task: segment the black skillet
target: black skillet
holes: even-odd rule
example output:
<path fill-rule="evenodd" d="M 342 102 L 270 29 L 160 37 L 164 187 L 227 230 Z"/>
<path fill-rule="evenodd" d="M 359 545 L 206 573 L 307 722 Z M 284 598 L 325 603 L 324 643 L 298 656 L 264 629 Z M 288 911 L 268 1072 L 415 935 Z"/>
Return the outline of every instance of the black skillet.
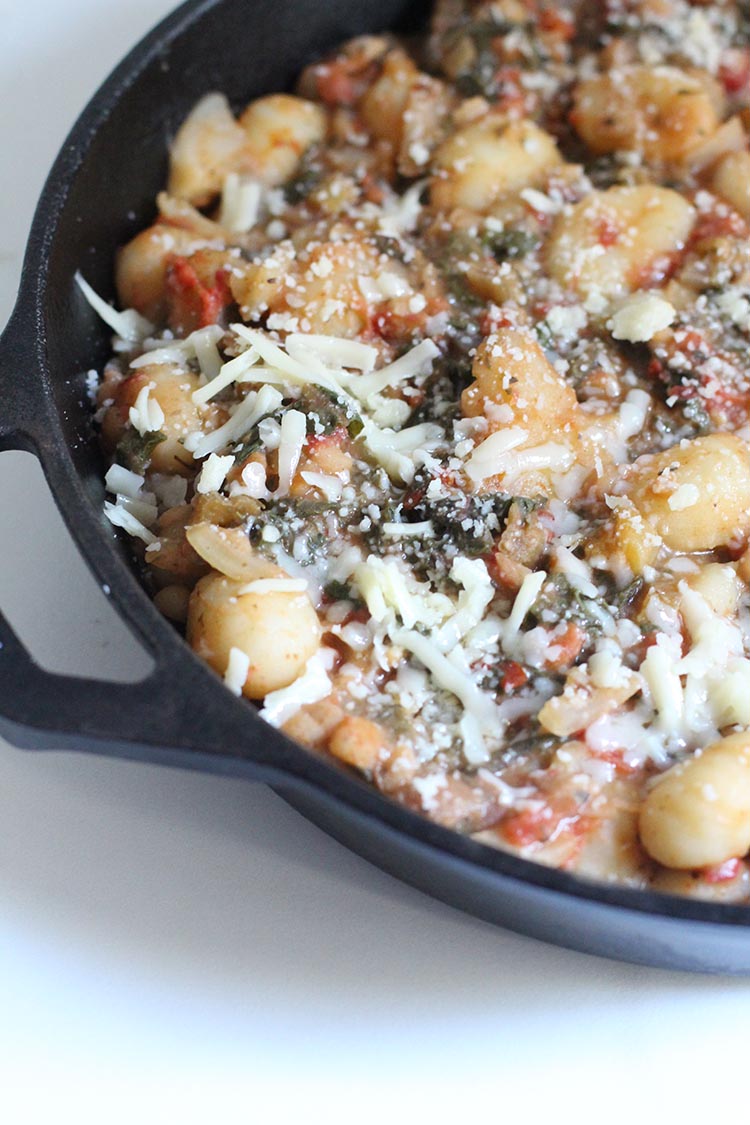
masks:
<path fill-rule="evenodd" d="M 138 685 L 114 684 L 49 674 L 34 663 L 0 614 L 0 729 L 13 743 L 30 749 L 65 748 L 246 777 L 265 782 L 330 834 L 395 876 L 481 918 L 563 946 L 648 965 L 730 973 L 750 972 L 750 908 L 689 901 L 583 880 L 490 849 L 430 823 L 393 804 L 354 777 L 290 742 L 227 692 L 155 610 L 138 581 L 126 544 L 116 539 L 102 515 L 102 465 L 92 431 L 82 372 L 106 360 L 109 336 L 77 291 L 72 278 L 78 268 L 105 297 L 111 297 L 114 250 L 153 218 L 153 199 L 165 181 L 167 141 L 195 101 L 207 91 L 221 88 L 238 107 L 259 94 L 288 87 L 305 63 L 353 34 L 419 24 L 428 5 L 401 0 L 329 0 L 318 4 L 281 0 L 190 0 L 164 21 L 134 49 L 93 98 L 66 141 L 48 179 L 34 219 L 17 306 L 0 342 L 0 449 L 23 448 L 38 455 L 57 502 L 81 552 L 119 612 L 154 658 L 153 672 Z"/>

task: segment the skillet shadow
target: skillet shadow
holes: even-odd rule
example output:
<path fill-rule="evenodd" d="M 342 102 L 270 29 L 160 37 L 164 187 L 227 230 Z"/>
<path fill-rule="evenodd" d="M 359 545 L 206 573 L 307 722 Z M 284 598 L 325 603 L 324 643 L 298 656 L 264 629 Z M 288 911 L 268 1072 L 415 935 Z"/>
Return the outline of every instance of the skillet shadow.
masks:
<path fill-rule="evenodd" d="M 458 1002 L 464 1012 L 486 1013 L 489 995 L 520 1016 L 561 1004 L 575 992 L 578 1019 L 583 1009 L 637 1001 L 637 985 L 647 984 L 654 999 L 684 992 L 747 990 L 750 982 L 699 977 L 618 964 L 543 945 L 476 921 L 399 883 L 335 843 L 264 788 L 244 782 L 65 754 L 30 755 L 8 750 L 0 756 L 0 816 L 5 844 L 0 879 L 0 900 L 35 926 L 106 960 L 110 971 L 136 972 L 182 990 L 257 1002 L 258 986 L 336 1009 L 356 994 L 358 1009 L 391 1014 L 396 1006 L 410 1012 Z M 35 820 L 35 809 L 44 809 L 44 821 Z"/>

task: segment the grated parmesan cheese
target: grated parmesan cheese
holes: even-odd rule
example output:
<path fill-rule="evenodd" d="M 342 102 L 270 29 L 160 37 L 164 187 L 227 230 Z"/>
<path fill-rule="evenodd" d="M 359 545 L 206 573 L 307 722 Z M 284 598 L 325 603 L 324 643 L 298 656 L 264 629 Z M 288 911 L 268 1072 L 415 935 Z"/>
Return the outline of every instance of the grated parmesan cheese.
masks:
<path fill-rule="evenodd" d="M 674 511 L 682 511 L 694 506 L 700 499 L 700 493 L 698 488 L 695 484 L 685 483 L 680 486 L 668 497 L 667 502 L 669 508 Z"/>
<path fill-rule="evenodd" d="M 382 234 L 392 237 L 397 237 L 402 234 L 411 232 L 416 228 L 422 209 L 420 198 L 429 181 L 421 180 L 410 186 L 402 196 L 396 196 L 385 201 L 378 223 L 379 229 Z"/>

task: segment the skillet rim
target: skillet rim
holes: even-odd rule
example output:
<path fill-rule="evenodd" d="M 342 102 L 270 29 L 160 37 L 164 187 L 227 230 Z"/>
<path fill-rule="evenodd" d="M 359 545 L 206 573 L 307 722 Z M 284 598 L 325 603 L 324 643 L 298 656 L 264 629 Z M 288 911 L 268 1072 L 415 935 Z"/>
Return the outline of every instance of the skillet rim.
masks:
<path fill-rule="evenodd" d="M 222 6 L 225 0 L 186 0 L 136 43 L 90 98 L 59 150 L 36 206 L 20 281 L 18 301 L 2 341 L 13 334 L 14 325 L 34 323 L 38 334 L 31 348 L 37 367 L 34 382 L 42 384 L 47 415 L 54 427 L 43 450 L 37 440 L 15 446 L 29 448 L 41 459 L 54 500 L 83 558 L 100 583 L 106 583 L 119 617 L 139 636 L 154 657 L 197 672 L 208 697 L 253 735 L 247 704 L 232 698 L 214 674 L 194 655 L 175 629 L 158 614 L 116 545 L 119 534 L 111 534 L 83 488 L 60 423 L 60 410 L 53 396 L 53 373 L 47 357 L 46 327 L 51 299 L 45 267 L 49 262 L 72 183 L 87 158 L 93 139 L 106 127 L 111 112 L 142 74 L 158 63 L 159 54 L 193 24 Z M 294 804 L 294 790 L 301 787 L 321 806 L 343 804 L 353 816 L 364 817 L 410 844 L 439 851 L 447 863 L 469 865 L 499 882 L 510 879 L 543 893 L 648 916 L 655 922 L 698 923 L 708 927 L 733 928 L 750 925 L 750 905 L 703 901 L 578 876 L 486 845 L 432 822 L 388 799 L 362 780 L 295 743 L 257 718 L 270 742 L 277 742 L 282 762 L 269 784 Z M 185 755 L 200 758 L 200 747 L 184 747 Z M 140 742 L 157 761 L 159 747 Z M 117 742 L 110 732 L 109 753 L 117 755 Z M 252 755 L 246 760 L 247 772 L 252 773 Z M 57 373 L 65 382 L 72 372 Z"/>

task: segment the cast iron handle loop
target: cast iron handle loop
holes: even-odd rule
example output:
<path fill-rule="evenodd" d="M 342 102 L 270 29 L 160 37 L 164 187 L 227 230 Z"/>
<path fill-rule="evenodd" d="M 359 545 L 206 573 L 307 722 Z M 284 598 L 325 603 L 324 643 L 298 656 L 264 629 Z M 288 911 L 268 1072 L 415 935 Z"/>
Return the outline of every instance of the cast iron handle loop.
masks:
<path fill-rule="evenodd" d="M 267 753 L 257 729 L 267 730 L 262 720 L 254 716 L 241 701 L 232 699 L 221 684 L 183 649 L 179 666 L 169 656 L 183 647 L 177 635 L 161 644 L 146 631 L 140 636 L 156 663 L 150 675 L 138 683 L 115 683 L 50 673 L 34 661 L 0 609 L 0 730 L 13 744 L 26 748 L 78 749 L 152 760 L 157 756 L 167 763 L 217 770 L 217 758 L 221 756 L 223 771 L 239 773 L 284 788 L 303 780 L 297 767 L 287 765 L 277 748 Z M 48 478 L 65 471 L 56 446 L 57 423 L 39 378 L 38 341 L 42 338 L 21 301 L 0 340 L 0 450 L 24 449 L 37 455 Z M 248 729 L 247 747 L 238 744 L 237 729 Z M 242 708 L 242 724 L 237 724 L 237 709 Z"/>
<path fill-rule="evenodd" d="M 43 405 L 33 383 L 33 375 L 35 368 L 35 319 L 19 301 L 4 331 L 0 336 L 0 450 L 22 449 L 39 454 L 38 440 L 41 435 L 40 419 L 36 408 Z"/>

